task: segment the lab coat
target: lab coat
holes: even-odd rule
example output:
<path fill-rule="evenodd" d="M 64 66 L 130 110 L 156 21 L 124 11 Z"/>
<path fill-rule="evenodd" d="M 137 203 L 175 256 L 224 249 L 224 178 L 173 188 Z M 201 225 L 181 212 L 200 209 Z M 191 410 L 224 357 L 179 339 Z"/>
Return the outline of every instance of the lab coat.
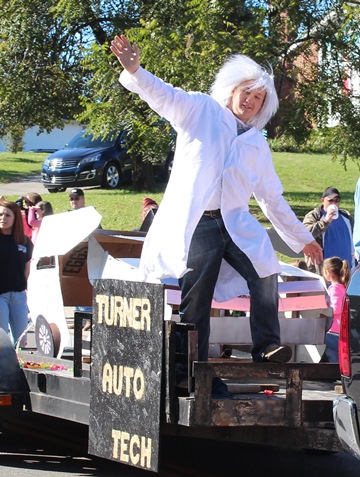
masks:
<path fill-rule="evenodd" d="M 228 108 L 224 108 L 207 94 L 186 91 L 166 83 L 140 67 L 133 76 L 124 70 L 120 76 L 120 82 L 124 87 L 140 96 L 155 111 L 170 122 L 178 134 L 172 172 L 160 206 L 145 239 L 140 264 L 140 278 L 147 281 L 169 277 L 180 278 L 188 271 L 187 258 L 192 235 L 216 188 L 221 187 L 221 211 L 225 226 L 232 239 L 251 261 L 260 277 L 264 277 L 281 272 L 281 268 L 265 228 L 250 214 L 248 204 L 250 198 L 253 194 L 263 212 L 284 241 L 298 254 L 313 239 L 312 235 L 297 218 L 284 198 L 282 185 L 275 171 L 269 147 L 261 132 L 253 127 L 238 137 L 235 116 Z M 246 282 L 229 264 L 223 260 L 213 298 L 221 302 L 249 292 Z"/>

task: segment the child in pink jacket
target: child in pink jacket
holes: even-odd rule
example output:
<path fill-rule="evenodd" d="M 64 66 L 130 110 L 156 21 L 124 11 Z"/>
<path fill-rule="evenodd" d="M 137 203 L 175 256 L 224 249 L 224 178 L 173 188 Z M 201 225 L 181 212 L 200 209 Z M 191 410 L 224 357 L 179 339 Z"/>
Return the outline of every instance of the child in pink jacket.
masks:
<path fill-rule="evenodd" d="M 330 304 L 333 310 L 333 319 L 332 324 L 326 336 L 326 347 L 325 352 L 326 358 L 323 360 L 330 362 L 338 362 L 338 348 L 340 328 L 341 312 L 343 300 L 346 294 L 346 288 L 350 279 L 350 268 L 348 262 L 337 257 L 332 257 L 324 260 L 323 265 L 322 273 L 325 280 L 330 283 L 328 289 Z"/>

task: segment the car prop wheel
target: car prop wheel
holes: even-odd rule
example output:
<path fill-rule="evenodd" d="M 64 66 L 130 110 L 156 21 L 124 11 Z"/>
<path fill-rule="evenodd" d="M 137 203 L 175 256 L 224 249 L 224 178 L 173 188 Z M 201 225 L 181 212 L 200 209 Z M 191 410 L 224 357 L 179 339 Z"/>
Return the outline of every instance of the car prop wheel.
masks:
<path fill-rule="evenodd" d="M 119 168 L 115 163 L 110 163 L 105 169 L 103 177 L 103 187 L 114 189 L 118 188 L 120 184 L 121 172 Z"/>
<path fill-rule="evenodd" d="M 40 315 L 36 321 L 35 334 L 36 346 L 40 354 L 44 356 L 52 357 L 56 357 L 58 353 L 60 346 L 60 333 L 57 325 L 53 324 L 49 324 L 45 318 Z"/>

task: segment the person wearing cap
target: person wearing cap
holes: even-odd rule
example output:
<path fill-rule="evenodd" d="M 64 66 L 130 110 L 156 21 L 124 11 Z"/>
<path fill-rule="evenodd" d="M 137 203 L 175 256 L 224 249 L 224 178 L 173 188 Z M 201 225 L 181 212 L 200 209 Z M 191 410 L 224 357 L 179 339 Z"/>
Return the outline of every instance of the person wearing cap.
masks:
<path fill-rule="evenodd" d="M 84 191 L 79 188 L 72 188 L 69 193 L 69 198 L 70 204 L 73 210 L 78 210 L 85 207 L 85 198 Z M 75 306 L 74 311 L 90 313 L 92 314 L 94 308 L 87 306 Z M 91 329 L 91 321 L 86 319 L 83 327 L 83 331 L 87 331 Z M 98 228 L 102 228 L 100 224 L 99 224 Z"/>
<path fill-rule="evenodd" d="M 72 188 L 69 193 L 69 197 L 70 205 L 72 208 L 72 210 L 77 210 L 85 207 L 85 195 L 83 190 L 79 188 Z M 102 229 L 102 227 L 100 223 L 98 227 L 98 228 Z"/>
<path fill-rule="evenodd" d="M 311 233 L 323 250 L 323 257 L 324 259 L 336 256 L 348 262 L 350 268 L 354 267 L 355 263 L 354 255 L 353 234 L 353 219 L 347 210 L 339 208 L 341 197 L 339 190 L 331 185 L 324 190 L 321 200 L 322 204 L 307 213 L 303 220 L 304 225 Z M 322 262 L 317 265 L 311 264 L 309 259 L 305 255 L 305 259 L 309 270 L 318 274 L 322 275 Z M 334 205 L 338 206 L 336 208 L 332 207 Z"/>
<path fill-rule="evenodd" d="M 70 190 L 69 195 L 70 206 L 71 206 L 73 210 L 77 210 L 81 208 L 85 207 L 85 197 L 84 192 L 82 189 L 78 188 L 74 188 Z"/>

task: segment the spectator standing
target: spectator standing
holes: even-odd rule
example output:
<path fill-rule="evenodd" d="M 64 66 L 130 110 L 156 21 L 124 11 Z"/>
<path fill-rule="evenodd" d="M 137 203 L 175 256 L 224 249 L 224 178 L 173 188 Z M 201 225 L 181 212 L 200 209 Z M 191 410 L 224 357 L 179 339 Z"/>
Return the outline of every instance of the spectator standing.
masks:
<path fill-rule="evenodd" d="M 158 203 L 155 200 L 148 197 L 145 197 L 142 201 L 142 221 L 144 221 L 149 212 L 153 210 L 157 210 L 159 206 L 158 207 Z"/>
<path fill-rule="evenodd" d="M 148 197 L 145 197 L 142 201 L 142 223 L 139 230 L 144 232 L 148 231 L 150 226 L 159 207 L 156 201 Z"/>
<path fill-rule="evenodd" d="M 51 203 L 46 201 L 40 201 L 34 206 L 29 206 L 28 217 L 28 223 L 32 230 L 32 241 L 34 245 L 41 225 L 42 219 L 46 216 L 53 215 L 53 209 Z"/>
<path fill-rule="evenodd" d="M 340 209 L 339 206 L 341 199 L 340 193 L 337 188 L 331 187 L 327 187 L 324 191 L 321 199 L 322 205 L 315 208 L 306 214 L 303 220 L 304 225 L 312 234 L 315 239 L 322 248 L 324 259 L 336 256 L 348 262 L 350 269 L 355 265 L 353 238 L 353 220 L 349 212 L 344 209 Z M 321 275 L 322 263 L 313 266 L 307 257 L 306 260 L 309 271 L 314 272 Z"/>
<path fill-rule="evenodd" d="M 31 192 L 23 196 L 19 197 L 16 201 L 21 210 L 22 217 L 23 221 L 23 225 L 25 234 L 32 240 L 32 229 L 28 222 L 28 217 L 29 207 L 34 206 L 43 199 L 42 198 L 41 195 L 35 192 Z"/>
<path fill-rule="evenodd" d="M 6 333 L 10 330 L 14 346 L 28 325 L 28 311 L 26 290 L 27 288 L 27 281 L 30 270 L 30 265 L 33 249 L 33 245 L 29 237 L 25 235 L 24 231 L 21 211 L 19 207 L 15 202 L 7 201 L 1 201 L 0 206 L 0 316 L 0 326 Z"/>
<path fill-rule="evenodd" d="M 84 191 L 79 188 L 74 188 L 70 190 L 69 195 L 70 204 L 73 210 L 77 210 L 85 207 L 85 198 Z M 75 306 L 74 311 L 84 312 L 92 314 L 94 308 L 87 306 Z M 91 320 L 84 320 L 83 331 L 87 331 L 91 329 Z M 102 228 L 100 224 L 98 228 Z"/>
<path fill-rule="evenodd" d="M 178 277 L 181 290 L 180 316 L 182 322 L 194 323 L 198 332 L 198 360 L 208 361 L 211 304 L 213 296 L 220 302 L 250 291 L 250 323 L 253 341 L 252 356 L 254 361 L 287 362 L 291 357 L 291 347 L 281 345 L 278 315 L 278 274 L 281 268 L 266 231 L 249 212 L 248 202 L 253 193 L 263 211 L 286 242 L 296 252 L 303 251 L 315 260 L 322 259 L 322 250 L 285 201 L 281 183 L 274 168 L 269 147 L 261 131 L 277 110 L 278 102 L 272 74 L 244 55 L 235 55 L 225 63 L 216 76 L 211 95 L 195 92 L 187 92 L 164 82 L 140 66 L 140 52 L 137 44 L 131 45 L 125 35 L 119 35 L 111 43 L 111 49 L 125 70 L 120 75 L 121 84 L 144 99 L 153 110 L 170 121 L 177 133 L 177 143 L 171 175 L 163 198 L 145 239 L 140 264 L 142 279 Z M 213 394 L 225 396 L 228 390 L 222 381 L 216 379 L 213 383 Z M 186 353 L 186 340 L 182 340 L 181 351 Z M 177 378 L 178 382 L 188 374 L 179 372 Z"/>
<path fill-rule="evenodd" d="M 35 192 L 30 192 L 25 195 L 24 198 L 25 207 L 27 208 L 31 206 L 35 205 L 42 200 L 42 199 L 41 195 Z"/>
<path fill-rule="evenodd" d="M 328 289 L 330 305 L 333 310 L 333 320 L 330 328 L 326 335 L 326 342 L 325 355 L 322 359 L 323 361 L 332 362 L 338 362 L 338 348 L 340 328 L 341 312 L 343 300 L 346 293 L 346 288 L 350 279 L 350 270 L 348 262 L 338 257 L 332 257 L 324 260 L 322 270 L 322 275 L 328 284 L 329 282 Z"/>
<path fill-rule="evenodd" d="M 69 195 L 70 206 L 71 206 L 73 210 L 77 210 L 82 208 L 85 207 L 85 195 L 83 190 L 79 188 L 74 188 L 70 190 Z M 98 227 L 98 228 L 102 229 L 102 227 L 100 223 Z"/>

